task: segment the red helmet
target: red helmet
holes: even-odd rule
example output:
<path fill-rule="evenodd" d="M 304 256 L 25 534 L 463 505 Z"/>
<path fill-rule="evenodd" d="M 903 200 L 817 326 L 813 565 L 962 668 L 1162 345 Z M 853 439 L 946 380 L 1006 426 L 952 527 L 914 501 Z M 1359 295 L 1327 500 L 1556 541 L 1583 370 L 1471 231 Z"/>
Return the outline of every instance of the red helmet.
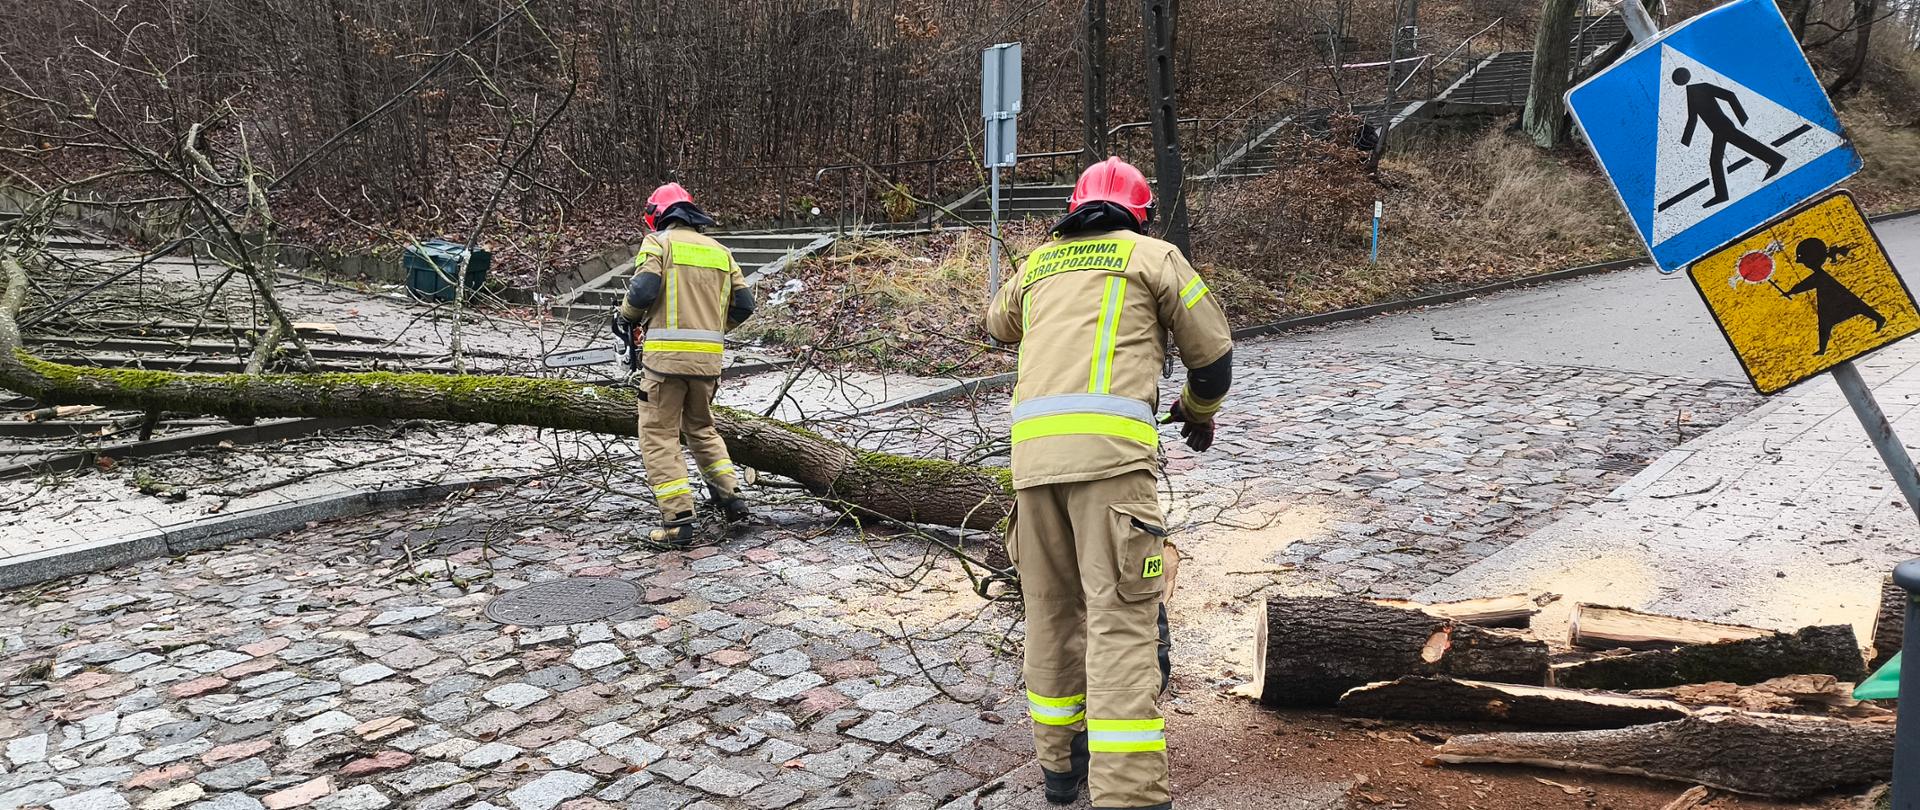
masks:
<path fill-rule="evenodd" d="M 648 198 L 644 213 L 644 221 L 649 229 L 655 229 L 656 217 L 678 203 L 693 203 L 693 198 L 678 182 L 670 182 L 655 189 Z"/>
<path fill-rule="evenodd" d="M 1142 225 L 1147 223 L 1153 200 L 1152 189 L 1141 171 L 1118 157 L 1111 157 L 1090 167 L 1083 172 L 1075 186 L 1069 201 L 1069 212 L 1076 210 L 1089 203 L 1100 201 L 1111 202 L 1127 210 Z"/>

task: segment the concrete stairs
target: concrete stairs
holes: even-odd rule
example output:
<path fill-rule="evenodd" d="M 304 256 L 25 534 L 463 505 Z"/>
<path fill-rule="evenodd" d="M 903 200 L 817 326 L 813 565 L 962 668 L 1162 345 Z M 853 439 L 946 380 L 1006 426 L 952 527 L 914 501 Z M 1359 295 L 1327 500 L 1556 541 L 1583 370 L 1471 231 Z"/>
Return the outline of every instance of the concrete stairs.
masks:
<path fill-rule="evenodd" d="M 1319 137 L 1328 137 L 1331 133 L 1330 122 L 1336 111 L 1331 108 L 1320 108 L 1288 116 L 1263 133 L 1241 152 L 1231 153 L 1211 172 L 1196 179 L 1239 179 L 1263 175 L 1278 168 L 1277 151 L 1285 139 L 1279 136 L 1289 128 Z M 1351 111 L 1377 127 L 1384 121 L 1386 105 L 1382 102 L 1354 106 Z M 1421 100 L 1409 100 L 1394 104 L 1393 126 L 1398 126 L 1417 113 L 1425 102 Z"/>
<path fill-rule="evenodd" d="M 1522 106 L 1528 89 L 1533 58 L 1532 51 L 1508 51 L 1491 54 L 1475 63 L 1470 69 L 1433 100 L 1410 100 L 1396 104 L 1389 131 L 1409 121 L 1453 111 L 1499 112 Z M 1212 171 L 1196 179 L 1234 179 L 1261 175 L 1276 168 L 1275 152 L 1284 130 L 1295 129 L 1325 137 L 1333 109 L 1317 109 L 1297 113 L 1282 119 L 1235 151 L 1230 151 Z M 1626 34 L 1624 20 L 1617 12 L 1581 18 L 1569 47 L 1576 62 L 1582 64 Z M 1353 106 L 1353 111 L 1377 126 L 1386 119 L 1383 102 Z"/>
<path fill-rule="evenodd" d="M 1451 105 L 1482 105 L 1504 109 L 1523 105 L 1529 88 L 1533 59 L 1532 51 L 1507 51 L 1493 54 L 1483 59 L 1436 99 Z M 1582 64 L 1628 33 L 1623 19 L 1617 12 L 1606 15 L 1583 17 L 1569 48 L 1576 64 Z"/>
<path fill-rule="evenodd" d="M 633 271 L 632 260 L 640 245 L 636 243 L 609 252 L 591 263 L 590 280 L 557 298 L 552 306 L 554 315 L 570 320 L 605 318 L 607 312 L 618 305 Z M 762 275 L 777 271 L 786 264 L 827 247 L 834 240 L 831 235 L 822 233 L 737 232 L 711 234 L 730 250 L 750 281 Z"/>
<path fill-rule="evenodd" d="M 1046 219 L 1057 218 L 1065 213 L 1073 186 L 1056 184 L 1033 184 L 1035 185 L 1003 186 L 1001 190 L 1001 220 L 1017 220 L 1033 218 Z M 974 191 L 949 208 L 963 221 L 976 224 L 988 222 L 990 217 L 990 199 L 985 188 Z"/>

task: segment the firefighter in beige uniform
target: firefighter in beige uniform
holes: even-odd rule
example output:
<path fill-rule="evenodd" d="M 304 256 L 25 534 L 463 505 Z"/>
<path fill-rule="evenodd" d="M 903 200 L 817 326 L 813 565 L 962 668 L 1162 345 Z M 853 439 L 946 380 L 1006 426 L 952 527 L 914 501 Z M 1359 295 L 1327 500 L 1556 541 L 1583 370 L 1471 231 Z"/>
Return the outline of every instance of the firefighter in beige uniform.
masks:
<path fill-rule="evenodd" d="M 711 406 L 722 369 L 722 335 L 752 315 L 755 301 L 731 252 L 701 230 L 715 223 L 678 183 L 668 183 L 649 197 L 645 219 L 650 229 L 635 260 L 636 272 L 613 319 L 614 334 L 625 337 L 642 328 L 643 400 L 639 405 L 639 436 L 643 462 L 664 522 L 650 537 L 656 543 L 683 545 L 692 540 L 696 531 L 693 490 L 681 447 L 683 437 L 714 500 L 728 520 L 743 520 L 750 514 L 724 441 L 715 430 Z"/>
<path fill-rule="evenodd" d="M 1154 413 L 1168 332 L 1189 369 L 1187 384 L 1164 421 L 1181 422 L 1188 446 L 1202 451 L 1212 443 L 1214 417 L 1231 383 L 1231 338 L 1224 311 L 1174 245 L 1142 235 L 1151 207 L 1151 189 L 1138 170 L 1115 157 L 1084 172 L 1052 240 L 1034 251 L 994 301 L 987 319 L 988 332 L 1020 349 L 1012 421 L 1012 459 L 1016 506 L 1008 547 L 1020 576 L 1027 625 L 1025 673 L 1036 744 L 1050 802 L 1071 803 L 1087 783 L 1096 808 L 1171 808 L 1164 723 L 1154 701 L 1165 684 L 1165 612 L 1161 604 L 1165 533 L 1156 491 L 1158 430 Z"/>

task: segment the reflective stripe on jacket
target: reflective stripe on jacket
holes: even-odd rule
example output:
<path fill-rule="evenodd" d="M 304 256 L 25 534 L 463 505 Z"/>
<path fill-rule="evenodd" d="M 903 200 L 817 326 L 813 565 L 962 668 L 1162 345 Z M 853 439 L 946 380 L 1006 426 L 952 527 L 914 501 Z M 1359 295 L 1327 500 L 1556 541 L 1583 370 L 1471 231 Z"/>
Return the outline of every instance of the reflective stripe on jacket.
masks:
<path fill-rule="evenodd" d="M 1015 390 L 1012 429 L 1014 486 L 1018 488 L 1103 478 L 1152 467 L 1160 435 L 1154 419 L 1166 337 L 1170 332 L 1188 368 L 1209 365 L 1231 349 L 1230 329 L 1219 303 L 1178 250 L 1166 242 L 1123 230 L 1054 239 L 1031 253 L 995 299 L 986 318 L 988 331 L 1002 341 L 1019 343 L 1018 380 Z"/>
<path fill-rule="evenodd" d="M 746 287 L 743 274 L 729 251 L 717 241 L 689 227 L 672 226 L 647 236 L 634 260 L 636 273 L 662 276 L 661 295 L 646 313 L 635 311 L 625 302 L 621 306 L 624 316 L 647 325 L 642 360 L 647 369 L 666 376 L 719 377 L 723 363 L 723 334 L 728 329 L 727 310 L 735 289 Z"/>

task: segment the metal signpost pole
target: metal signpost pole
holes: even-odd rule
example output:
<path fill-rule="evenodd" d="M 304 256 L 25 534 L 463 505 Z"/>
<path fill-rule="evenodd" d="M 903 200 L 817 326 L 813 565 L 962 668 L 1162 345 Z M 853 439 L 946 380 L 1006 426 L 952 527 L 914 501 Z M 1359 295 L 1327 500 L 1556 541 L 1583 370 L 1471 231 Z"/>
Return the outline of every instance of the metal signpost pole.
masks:
<path fill-rule="evenodd" d="M 1653 37 L 1658 31 L 1658 26 L 1640 0 L 1624 0 L 1621 4 L 1623 19 L 1635 43 L 1643 42 Z"/>
<path fill-rule="evenodd" d="M 1017 117 L 1021 109 L 1021 45 L 1017 43 L 1001 43 L 983 50 L 982 73 L 982 114 L 985 125 L 985 165 L 989 170 L 990 234 L 991 238 L 988 295 L 989 303 L 997 294 L 1000 281 L 1000 169 L 1015 166 L 1017 154 L 1016 139 Z"/>
<path fill-rule="evenodd" d="M 1893 810 L 1920 810 L 1920 724 L 1910 721 L 1897 723 L 1891 800 Z M 1920 657 L 1920 558 L 1899 565 L 1893 575 L 1895 583 L 1907 592 L 1908 599 L 1905 614 L 1903 651 L 1913 651 Z M 1903 663 L 1899 685 L 1898 706 L 1905 708 L 1920 707 L 1920 658 Z"/>
<path fill-rule="evenodd" d="M 990 168 L 990 263 L 988 289 L 988 301 L 992 302 L 999 288 L 1001 247 L 999 222 L 1000 200 L 1000 168 L 997 161 Z"/>
<path fill-rule="evenodd" d="M 1920 519 L 1920 474 L 1856 367 L 1850 360 L 1833 367 L 1831 373 L 1862 425 L 1875 449 L 1894 478 L 1903 497 Z"/>

